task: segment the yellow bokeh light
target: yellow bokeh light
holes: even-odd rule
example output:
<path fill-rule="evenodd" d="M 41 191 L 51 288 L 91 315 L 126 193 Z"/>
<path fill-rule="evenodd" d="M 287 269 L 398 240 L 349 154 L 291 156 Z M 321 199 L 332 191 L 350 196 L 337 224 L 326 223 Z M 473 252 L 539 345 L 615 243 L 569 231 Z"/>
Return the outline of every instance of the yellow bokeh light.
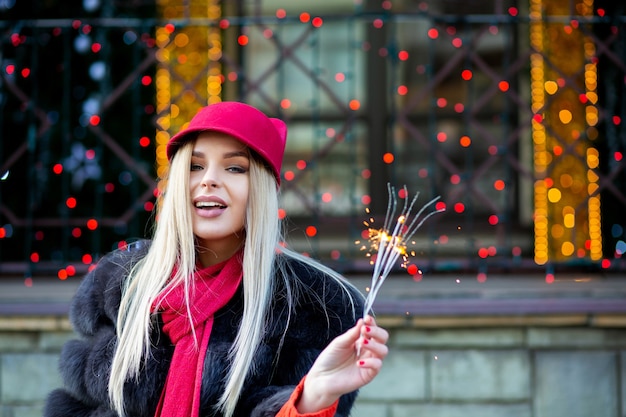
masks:
<path fill-rule="evenodd" d="M 597 149 L 593 148 L 588 148 L 587 151 L 587 164 L 589 168 L 594 169 L 598 167 L 599 163 L 599 152 Z"/>
<path fill-rule="evenodd" d="M 567 257 L 572 255 L 574 252 L 575 248 L 572 242 L 567 241 L 569 242 L 563 242 L 561 249 L 562 254 Z"/>
<path fill-rule="evenodd" d="M 166 131 L 161 130 L 156 133 L 156 143 L 159 145 L 165 145 L 169 141 L 170 137 L 169 133 Z"/>
<path fill-rule="evenodd" d="M 590 168 L 587 172 L 587 178 L 589 182 L 594 183 L 598 182 L 599 180 L 599 176 L 591 169 Z"/>
<path fill-rule="evenodd" d="M 560 111 L 559 112 L 559 117 L 560 121 L 564 124 L 569 124 L 572 120 L 573 117 L 571 111 L 564 109 Z"/>
<path fill-rule="evenodd" d="M 551 233 L 553 238 L 560 239 L 562 236 L 563 238 L 564 232 L 565 230 L 563 226 L 559 224 L 554 224 L 551 229 Z"/>
<path fill-rule="evenodd" d="M 173 103 L 170 107 L 170 114 L 171 118 L 176 118 L 178 117 L 180 113 L 180 109 L 178 105 L 174 104 Z"/>
<path fill-rule="evenodd" d="M 555 94 L 558 90 L 558 84 L 554 81 L 546 81 L 544 85 L 545 87 L 546 92 L 551 95 Z"/>
<path fill-rule="evenodd" d="M 586 94 L 587 99 L 593 104 L 595 105 L 596 104 L 598 100 L 598 96 L 595 92 L 589 91 Z"/>
<path fill-rule="evenodd" d="M 180 33 L 175 36 L 174 42 L 177 47 L 182 48 L 186 46 L 189 42 L 189 38 L 187 34 L 183 33 Z"/>
<path fill-rule="evenodd" d="M 559 179 L 560 183 L 563 188 L 567 188 L 571 187 L 573 183 L 573 179 L 571 175 L 567 174 L 562 174 Z"/>
<path fill-rule="evenodd" d="M 562 197 L 562 194 L 560 190 L 556 188 L 551 188 L 548 192 L 548 200 L 552 203 L 556 203 L 560 201 Z"/>

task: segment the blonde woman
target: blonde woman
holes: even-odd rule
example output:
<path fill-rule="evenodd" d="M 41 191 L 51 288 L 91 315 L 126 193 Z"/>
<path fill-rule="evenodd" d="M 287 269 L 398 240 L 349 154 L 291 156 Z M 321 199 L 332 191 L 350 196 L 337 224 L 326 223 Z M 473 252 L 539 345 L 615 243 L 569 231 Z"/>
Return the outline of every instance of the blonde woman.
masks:
<path fill-rule="evenodd" d="M 224 102 L 202 108 L 184 129 L 172 138 L 166 147 L 170 165 L 152 239 L 106 255 L 84 279 L 71 305 L 70 318 L 81 338 L 66 343 L 59 364 L 65 386 L 49 394 L 44 416 L 161 416 L 165 417 L 348 416 L 358 389 L 377 376 L 387 352 L 387 332 L 376 325 L 372 317 L 357 320 L 364 306 L 360 292 L 331 269 L 281 246 L 281 228 L 277 214 L 281 167 L 287 134 L 286 124 L 248 105 L 236 102 Z"/>

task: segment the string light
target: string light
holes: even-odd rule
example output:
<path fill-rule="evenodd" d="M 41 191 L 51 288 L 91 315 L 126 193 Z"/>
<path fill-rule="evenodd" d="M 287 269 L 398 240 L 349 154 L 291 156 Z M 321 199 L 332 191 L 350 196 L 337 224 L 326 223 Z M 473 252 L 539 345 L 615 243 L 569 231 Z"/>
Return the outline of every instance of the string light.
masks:
<path fill-rule="evenodd" d="M 530 0 L 530 40 L 533 50 L 538 51 L 530 56 L 531 67 L 532 133 L 534 152 L 534 168 L 537 179 L 534 184 L 534 201 L 535 263 L 542 265 L 550 261 L 563 261 L 575 256 L 598 260 L 602 258 L 602 245 L 599 186 L 599 177 L 595 170 L 598 166 L 599 152 L 590 145 L 598 136 L 596 126 L 598 122 L 597 93 L 597 70 L 595 62 L 595 44 L 579 28 L 580 22 L 566 24 L 547 21 L 544 16 L 566 16 L 570 10 L 570 0 Z M 582 16 L 591 16 L 593 12 L 593 0 L 576 1 L 575 11 Z M 585 94 L 581 94 L 565 82 L 565 78 L 578 79 L 585 87 Z"/>
<path fill-rule="evenodd" d="M 167 167 L 166 145 L 172 134 L 184 128 L 186 123 L 194 116 L 198 109 L 204 105 L 221 101 L 222 87 L 224 77 L 220 60 L 222 56 L 221 28 L 228 27 L 228 22 L 221 19 L 222 14 L 219 0 L 204 0 L 204 4 L 188 8 L 189 16 L 184 15 L 184 7 L 180 6 L 180 2 L 173 0 L 158 0 L 158 11 L 164 19 L 169 20 L 188 18 L 206 18 L 219 24 L 203 26 L 185 26 L 177 27 L 170 23 L 156 29 L 157 60 L 156 81 L 156 99 L 157 121 L 156 144 L 156 167 L 158 176 L 162 177 Z M 202 78 L 197 76 L 204 73 Z"/>

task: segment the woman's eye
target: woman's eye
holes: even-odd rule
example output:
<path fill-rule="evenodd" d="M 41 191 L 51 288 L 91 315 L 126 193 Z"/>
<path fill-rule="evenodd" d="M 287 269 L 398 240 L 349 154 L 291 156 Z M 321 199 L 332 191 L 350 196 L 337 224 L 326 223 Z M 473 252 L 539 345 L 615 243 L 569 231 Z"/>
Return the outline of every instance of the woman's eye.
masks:
<path fill-rule="evenodd" d="M 230 166 L 232 167 L 228 167 L 227 170 L 234 173 L 243 173 L 247 172 L 247 169 L 241 166 Z"/>
<path fill-rule="evenodd" d="M 192 163 L 190 167 L 190 170 L 193 171 L 197 171 L 202 169 L 202 166 L 199 164 L 194 164 Z"/>

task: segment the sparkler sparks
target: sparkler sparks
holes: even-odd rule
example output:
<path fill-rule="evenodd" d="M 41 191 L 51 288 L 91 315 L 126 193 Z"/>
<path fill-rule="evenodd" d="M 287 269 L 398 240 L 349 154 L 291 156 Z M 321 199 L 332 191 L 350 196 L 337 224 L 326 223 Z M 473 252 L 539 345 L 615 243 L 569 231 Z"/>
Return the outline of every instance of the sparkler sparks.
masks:
<path fill-rule="evenodd" d="M 369 231 L 369 255 L 374 259 L 370 262 L 374 265 L 371 285 L 365 301 L 363 316 L 364 318 L 371 310 L 376 297 L 384 281 L 391 271 L 399 257 L 402 257 L 401 267 L 406 267 L 410 256 L 415 256 L 414 252 L 409 252 L 407 245 L 411 243 L 411 239 L 415 233 L 429 217 L 446 209 L 435 207 L 432 211 L 426 212 L 440 197 L 435 197 L 423 206 L 413 216 L 412 211 L 419 196 L 418 192 L 409 203 L 407 188 L 403 187 L 406 198 L 402 209 L 396 219 L 396 213 L 398 206 L 395 188 L 388 183 L 389 201 L 387 211 L 382 229 L 375 229 L 371 227 L 373 220 L 365 223 Z M 366 245 L 361 249 L 367 249 Z"/>

